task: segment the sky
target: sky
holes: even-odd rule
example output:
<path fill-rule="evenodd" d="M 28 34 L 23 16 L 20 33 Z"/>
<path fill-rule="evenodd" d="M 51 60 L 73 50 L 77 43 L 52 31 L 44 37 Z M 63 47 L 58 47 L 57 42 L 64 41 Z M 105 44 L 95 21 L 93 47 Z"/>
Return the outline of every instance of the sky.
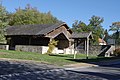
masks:
<path fill-rule="evenodd" d="M 113 22 L 117 22 L 120 21 L 120 0 L 0 0 L 2 1 L 2 5 L 6 7 L 7 11 L 11 12 L 15 12 L 15 8 L 16 9 L 20 7 L 23 8 L 27 5 L 25 4 L 29 4 L 33 7 L 35 7 L 41 12 L 46 12 L 51 11 L 52 15 L 58 18 L 58 19 L 64 21 L 62 22 L 66 22 L 69 27 L 72 27 L 72 25 L 76 19 L 77 20 L 82 21 L 86 23 L 87 25 L 89 22 L 89 20 L 93 15 L 98 16 L 104 18 L 104 23 L 103 21 L 102 25 L 104 29 L 109 29 L 109 26 L 111 26 Z"/>

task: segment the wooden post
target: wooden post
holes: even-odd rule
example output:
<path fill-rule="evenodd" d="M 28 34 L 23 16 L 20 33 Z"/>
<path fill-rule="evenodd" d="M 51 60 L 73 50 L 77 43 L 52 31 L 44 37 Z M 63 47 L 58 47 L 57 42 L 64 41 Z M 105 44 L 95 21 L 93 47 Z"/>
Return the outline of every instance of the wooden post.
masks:
<path fill-rule="evenodd" d="M 72 53 L 72 46 L 71 48 L 72 44 L 71 46 L 71 41 L 70 39 L 69 44 L 70 53 Z M 65 50 L 66 50 L 66 49 L 65 48 Z"/>
<path fill-rule="evenodd" d="M 85 55 L 87 53 L 86 50 L 87 51 L 86 47 L 87 49 L 87 43 L 86 45 L 87 41 L 85 38 L 84 44 L 85 48 L 84 47 L 85 50 Z"/>
<path fill-rule="evenodd" d="M 76 55 L 75 51 L 76 49 L 76 42 L 74 38 L 74 59 L 76 59 Z"/>
<path fill-rule="evenodd" d="M 31 37 L 29 37 L 29 46 L 31 43 Z"/>
<path fill-rule="evenodd" d="M 87 38 L 87 48 L 86 55 L 86 59 L 88 59 L 89 51 L 89 38 Z"/>
<path fill-rule="evenodd" d="M 71 46 L 71 41 L 69 39 L 69 49 Z"/>

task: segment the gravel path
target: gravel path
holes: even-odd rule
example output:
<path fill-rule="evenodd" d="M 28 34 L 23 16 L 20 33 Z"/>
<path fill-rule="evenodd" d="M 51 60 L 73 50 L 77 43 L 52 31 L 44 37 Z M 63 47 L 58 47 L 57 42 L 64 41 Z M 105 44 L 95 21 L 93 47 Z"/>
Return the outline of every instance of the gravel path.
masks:
<path fill-rule="evenodd" d="M 0 61 L 0 80 L 106 80 L 108 79 L 103 79 L 103 78 L 91 75 L 79 73 L 68 70 L 66 70 L 62 68 L 57 67 L 53 65 L 46 64 L 40 63 L 29 63 L 17 61 Z"/>

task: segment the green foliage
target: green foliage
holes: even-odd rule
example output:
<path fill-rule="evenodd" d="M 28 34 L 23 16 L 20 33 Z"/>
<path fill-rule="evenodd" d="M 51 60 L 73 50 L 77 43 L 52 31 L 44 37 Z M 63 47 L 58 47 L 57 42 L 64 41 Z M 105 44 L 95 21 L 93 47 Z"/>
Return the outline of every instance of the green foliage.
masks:
<path fill-rule="evenodd" d="M 108 30 L 113 31 L 119 31 L 120 29 L 120 22 L 115 22 L 111 24 L 113 25 L 109 27 L 111 28 Z"/>
<path fill-rule="evenodd" d="M 28 5 L 24 8 L 26 9 L 22 9 L 20 8 L 16 9 L 16 12 L 12 15 L 11 20 L 9 23 L 9 25 L 18 25 L 33 24 L 50 24 L 58 22 L 58 20 L 55 16 L 54 18 L 50 12 L 46 13 L 42 13 L 40 12 L 35 8 L 33 8 L 29 5 Z"/>
<path fill-rule="evenodd" d="M 100 17 L 92 15 L 94 16 L 90 17 L 92 18 L 88 20 L 91 22 L 89 24 L 93 26 L 94 28 L 101 27 L 101 23 L 103 23 L 104 19 Z"/>
<path fill-rule="evenodd" d="M 49 45 L 48 43 L 49 48 L 46 54 L 51 54 L 53 51 L 58 42 L 59 41 L 55 41 L 53 38 L 49 43 Z"/>
<path fill-rule="evenodd" d="M 107 42 L 110 36 L 108 33 L 107 28 L 104 32 L 104 37 L 103 35 L 104 38 L 103 39 Z"/>
<path fill-rule="evenodd" d="M 0 5 L 0 42 L 5 42 L 5 39 L 4 35 L 5 33 L 4 28 L 9 25 L 11 26 L 14 25 L 19 25 L 34 24 L 51 24 L 59 22 L 59 20 L 50 13 L 52 12 L 44 13 L 40 12 L 35 8 L 31 7 L 29 4 L 23 9 L 19 8 L 15 10 L 17 11 L 14 13 L 8 13 L 5 8 L 4 5 L 3 7 L 1 3 Z"/>
<path fill-rule="evenodd" d="M 89 31 L 89 29 L 85 23 L 81 21 L 76 20 L 72 25 L 72 31 L 75 32 L 80 32 Z"/>
<path fill-rule="evenodd" d="M 76 20 L 73 24 L 72 27 L 73 32 L 92 32 L 93 34 L 93 39 L 94 37 L 93 42 L 94 44 L 98 44 L 98 40 L 99 36 L 101 39 L 104 34 L 104 30 L 101 25 L 102 22 L 103 24 L 104 19 L 100 17 L 96 16 L 92 16 L 90 20 L 89 18 L 89 23 L 87 26 L 85 23 L 81 21 Z"/>
<path fill-rule="evenodd" d="M 98 38 L 100 37 L 101 39 L 104 34 L 104 30 L 101 25 L 102 22 L 103 24 L 104 19 L 100 17 L 96 16 L 92 16 L 90 20 L 89 18 L 90 23 L 89 24 L 92 28 L 94 30 L 92 30 L 94 41 L 95 44 L 99 43 L 98 42 Z"/>
<path fill-rule="evenodd" d="M 115 45 L 120 45 L 120 31 L 116 31 L 118 32 L 114 32 L 111 37 L 114 39 L 115 39 Z"/>
<path fill-rule="evenodd" d="M 5 32 L 4 29 L 7 25 L 8 26 L 9 19 L 8 18 L 8 13 L 5 8 L 5 7 L 1 5 L 3 4 L 0 4 L 0 42 L 5 42 L 5 37 L 4 36 Z"/>
<path fill-rule="evenodd" d="M 120 45 L 120 22 L 116 22 L 112 23 L 112 27 L 111 25 L 109 31 L 114 31 L 113 35 L 112 33 L 112 38 L 115 39 L 115 43 L 116 45 Z"/>

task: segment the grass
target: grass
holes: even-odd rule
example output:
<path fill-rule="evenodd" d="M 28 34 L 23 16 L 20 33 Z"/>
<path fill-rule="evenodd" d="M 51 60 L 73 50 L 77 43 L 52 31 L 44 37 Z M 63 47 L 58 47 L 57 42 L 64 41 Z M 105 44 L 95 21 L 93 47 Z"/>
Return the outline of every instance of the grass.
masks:
<path fill-rule="evenodd" d="M 7 50 L 9 51 L 4 50 L 0 50 L 0 58 L 5 58 L 18 59 L 27 60 L 31 60 L 45 62 L 51 64 L 57 64 L 58 65 L 71 64 L 76 62 L 68 60 L 66 59 L 72 59 L 73 57 L 73 55 L 62 55 L 64 54 L 58 55 L 54 55 L 48 56 L 50 55 L 36 53 L 28 52 L 23 52 L 15 51 Z M 82 58 L 85 56 L 83 55 L 79 56 Z"/>
<path fill-rule="evenodd" d="M 86 58 L 86 55 L 84 54 L 77 54 L 77 59 L 73 59 L 73 55 L 71 54 L 72 55 L 63 54 L 49 55 L 36 53 L 28 52 L 13 51 L 9 50 L 7 51 L 5 50 L 0 50 L 0 58 L 6 58 L 15 59 L 30 60 L 38 61 L 47 63 L 52 64 L 59 65 L 60 66 L 70 64 L 81 62 L 85 62 L 89 61 L 87 62 L 94 61 L 92 62 L 96 61 L 100 61 L 104 59 L 104 60 L 107 58 L 98 58 L 94 56 L 89 56 L 89 59 L 88 60 L 84 59 Z"/>

